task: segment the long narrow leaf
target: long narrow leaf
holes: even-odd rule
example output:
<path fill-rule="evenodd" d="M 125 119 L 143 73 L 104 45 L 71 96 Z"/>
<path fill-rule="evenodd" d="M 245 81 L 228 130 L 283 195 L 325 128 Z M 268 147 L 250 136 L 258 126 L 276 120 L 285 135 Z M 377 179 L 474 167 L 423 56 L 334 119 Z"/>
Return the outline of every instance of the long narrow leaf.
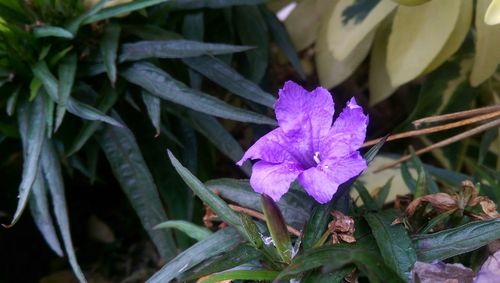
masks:
<path fill-rule="evenodd" d="M 228 65 L 223 61 L 214 57 L 208 56 L 202 56 L 200 57 L 186 58 L 182 60 L 191 68 L 202 74 L 212 81 L 222 86 L 236 95 L 259 104 L 270 107 L 274 107 L 274 103 L 276 102 L 276 98 L 264 91 L 256 84 L 246 79 Z"/>
<path fill-rule="evenodd" d="M 168 151 L 168 155 L 174 167 L 184 181 L 202 201 L 212 208 L 215 213 L 225 222 L 234 227 L 241 228 L 241 221 L 237 215 L 221 198 L 204 186 L 204 184 L 199 180 L 186 168 L 180 163 L 170 151 Z"/>
<path fill-rule="evenodd" d="M 58 70 L 59 81 L 58 84 L 58 102 L 56 114 L 56 119 L 55 132 L 61 124 L 65 114 L 66 110 L 66 103 L 71 93 L 73 87 L 77 66 L 77 56 L 75 52 L 72 52 L 63 59 L 59 65 Z"/>
<path fill-rule="evenodd" d="M 151 94 L 144 90 L 142 92 L 142 98 L 147 110 L 148 115 L 153 125 L 156 130 L 156 136 L 160 135 L 161 119 L 161 103 L 160 98 Z"/>
<path fill-rule="evenodd" d="M 93 15 L 86 18 L 83 22 L 83 24 L 87 24 L 106 19 L 111 18 L 123 14 L 146 8 L 155 5 L 166 2 L 170 0 L 136 0 L 131 2 L 102 9 Z"/>
<path fill-rule="evenodd" d="M 175 40 L 157 41 L 143 41 L 132 43 L 127 43 L 122 46 L 122 52 L 120 56 L 120 61 L 135 61 L 148 58 L 182 58 L 199 56 L 204 55 L 214 55 L 227 54 L 246 51 L 251 49 L 254 47 L 246 46 L 240 46 L 224 44 L 210 43 L 180 39 L 173 39 Z"/>
<path fill-rule="evenodd" d="M 42 84 L 47 93 L 53 101 L 58 101 L 58 84 L 57 80 L 54 76 L 50 71 L 45 61 L 39 61 L 33 66 L 32 70 L 34 75 Z"/>
<path fill-rule="evenodd" d="M 16 223 L 24 210 L 39 167 L 39 161 L 45 137 L 45 114 L 42 96 L 38 95 L 33 102 L 25 102 L 21 104 L 18 110 L 18 120 L 23 147 L 23 152 L 24 160 L 23 165 L 22 180 L 19 189 L 19 198 L 17 207 L 10 225 L 1 224 L 5 227 L 10 227 Z"/>
<path fill-rule="evenodd" d="M 240 159 L 244 152 L 240 145 L 228 131 L 219 122 L 216 118 L 194 111 L 189 112 L 190 121 L 194 128 L 209 140 L 218 149 L 224 154 L 229 157 L 232 161 L 236 162 Z M 249 176 L 251 172 L 251 166 L 249 162 L 246 162 L 240 169 Z"/>
<path fill-rule="evenodd" d="M 234 228 L 229 227 L 215 233 L 204 240 L 195 244 L 180 254 L 164 266 L 147 281 L 149 283 L 158 283 L 169 282 L 187 270 L 207 259 L 208 259 L 232 249 L 238 245 L 242 240 L 242 239 Z"/>
<path fill-rule="evenodd" d="M 124 125 L 115 119 L 105 114 L 99 110 L 89 105 L 80 102 L 70 97 L 68 100 L 66 105 L 69 112 L 79 117 L 87 120 L 104 122 L 117 127 L 124 127 Z"/>
<path fill-rule="evenodd" d="M 177 220 L 170 220 L 172 221 L 167 221 L 159 224 L 154 227 L 154 229 L 166 229 L 173 228 L 179 230 L 195 240 L 200 241 L 210 236 L 212 232 L 206 228 L 199 226 L 187 221 Z"/>
<path fill-rule="evenodd" d="M 72 39 L 74 36 L 71 32 L 63 28 L 54 26 L 42 26 L 40 27 L 36 27 L 33 31 L 34 36 L 38 38 L 49 37 L 57 37 L 61 38 Z"/>
<path fill-rule="evenodd" d="M 455 228 L 445 230 L 432 234 L 415 237 L 414 241 L 416 246 L 418 259 L 422 261 L 430 262 L 434 260 L 442 260 L 475 250 L 495 240 L 500 239 L 500 219 L 493 220 L 472 222 Z"/>
<path fill-rule="evenodd" d="M 198 282 L 203 283 L 215 283 L 227 280 L 240 280 L 263 281 L 269 281 L 274 279 L 280 273 L 276 271 L 253 269 L 250 270 L 238 270 L 228 271 L 212 275 L 198 281 Z"/>
<path fill-rule="evenodd" d="M 110 23 L 105 27 L 104 32 L 100 44 L 101 53 L 103 58 L 105 68 L 112 85 L 114 86 L 117 76 L 116 60 L 121 29 L 120 25 L 116 23 Z"/>
<path fill-rule="evenodd" d="M 250 122 L 260 124 L 265 124 L 276 125 L 275 121 L 263 115 L 235 107 L 224 102 L 212 96 L 194 90 L 189 88 L 180 82 L 175 80 L 162 70 L 151 64 L 145 63 L 136 63 L 120 74 L 132 83 L 140 86 L 151 93 L 161 98 L 184 106 L 206 114 L 219 117 L 244 122 Z"/>
<path fill-rule="evenodd" d="M 167 220 L 165 212 L 160 200 L 156 184 L 154 183 L 153 178 L 146 164 L 139 148 L 131 131 L 125 128 L 120 128 L 107 126 L 101 134 L 97 137 L 98 141 L 106 156 L 110 164 L 114 174 L 139 217 L 144 228 L 148 233 L 155 244 L 161 256 L 166 260 L 171 259 L 175 254 L 175 247 L 171 232 L 164 230 L 154 230 L 153 227 Z"/>
<path fill-rule="evenodd" d="M 73 271 L 80 282 L 86 282 L 84 275 L 77 261 L 71 237 L 65 193 L 61 169 L 58 157 L 53 145 L 49 140 L 45 140 L 44 146 L 41 157 L 43 174 L 50 193 L 53 205 L 54 213 L 62 238 L 67 256 Z"/>
<path fill-rule="evenodd" d="M 185 10 L 205 8 L 210 8 L 215 9 L 228 7 L 240 5 L 254 5 L 263 3 L 267 0 L 176 0 L 173 6 L 173 10 Z"/>
<path fill-rule="evenodd" d="M 32 192 L 29 200 L 31 213 L 35 223 L 45 240 L 49 246 L 57 255 L 61 257 L 64 255 L 57 234 L 50 212 L 49 207 L 47 196 L 47 190 L 46 186 L 45 181 L 41 172 L 38 172 L 34 183 L 32 188 Z"/>

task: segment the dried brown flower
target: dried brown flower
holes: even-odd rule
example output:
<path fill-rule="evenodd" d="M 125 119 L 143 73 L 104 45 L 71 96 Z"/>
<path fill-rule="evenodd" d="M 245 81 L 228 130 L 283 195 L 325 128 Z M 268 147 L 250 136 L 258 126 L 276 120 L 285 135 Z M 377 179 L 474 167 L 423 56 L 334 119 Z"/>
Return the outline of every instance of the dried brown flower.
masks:
<path fill-rule="evenodd" d="M 332 236 L 332 244 L 340 243 L 341 241 L 349 243 L 355 242 L 356 240 L 353 234 L 355 230 L 354 225 L 354 220 L 350 217 L 345 215 L 339 211 L 335 211 L 331 212 L 335 219 L 331 221 L 328 225 L 328 230 Z"/>

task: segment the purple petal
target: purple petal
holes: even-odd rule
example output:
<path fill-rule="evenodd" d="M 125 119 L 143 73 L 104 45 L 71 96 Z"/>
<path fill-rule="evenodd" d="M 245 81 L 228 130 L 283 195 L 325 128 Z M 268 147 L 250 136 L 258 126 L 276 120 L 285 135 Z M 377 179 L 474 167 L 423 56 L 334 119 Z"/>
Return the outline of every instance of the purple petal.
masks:
<path fill-rule="evenodd" d="M 324 160 L 317 165 L 319 166 L 308 169 L 298 176 L 299 182 L 304 188 L 308 194 L 312 196 L 316 201 L 323 204 L 331 200 L 338 188 L 338 186 L 361 173 L 367 166 L 366 162 L 362 157 L 359 152 L 356 151 L 342 158 Z"/>
<path fill-rule="evenodd" d="M 295 180 L 302 170 L 302 168 L 295 163 L 289 162 L 278 164 L 274 164 L 263 161 L 258 161 L 253 165 L 251 178 L 250 179 L 250 183 L 253 189 L 258 193 L 264 193 L 270 196 L 274 201 L 278 201 L 288 190 L 291 183 Z"/>
<path fill-rule="evenodd" d="M 279 97 L 276 103 L 275 108 L 276 117 L 279 125 L 283 130 L 286 135 L 295 135 L 304 131 L 310 134 L 309 138 L 319 143 L 319 139 L 327 135 L 331 125 L 334 112 L 334 103 L 331 95 L 326 89 L 319 87 L 311 92 L 307 91 L 299 85 L 291 81 L 287 81 L 284 86 L 279 92 Z"/>
<path fill-rule="evenodd" d="M 236 163 L 240 166 L 248 159 L 260 159 L 270 163 L 281 163 L 287 161 L 293 161 L 295 160 L 292 156 L 287 150 L 288 142 L 281 128 L 277 128 L 262 137 L 253 144 L 245 153 L 241 160 Z"/>
<path fill-rule="evenodd" d="M 320 152 L 323 158 L 336 158 L 344 156 L 360 148 L 364 141 L 366 136 L 366 129 L 368 122 L 368 117 L 363 113 L 363 109 L 357 104 L 355 99 L 352 98 L 336 120 L 331 128 L 327 137 L 321 141 L 319 153 Z"/>

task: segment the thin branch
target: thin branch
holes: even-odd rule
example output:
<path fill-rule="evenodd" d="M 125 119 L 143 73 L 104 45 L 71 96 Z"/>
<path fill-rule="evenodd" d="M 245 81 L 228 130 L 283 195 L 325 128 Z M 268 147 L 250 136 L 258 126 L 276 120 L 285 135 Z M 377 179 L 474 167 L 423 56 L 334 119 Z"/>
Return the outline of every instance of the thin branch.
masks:
<path fill-rule="evenodd" d="M 442 115 L 426 117 L 421 119 L 416 120 L 412 122 L 417 129 L 421 124 L 428 123 L 440 122 L 459 119 L 461 118 L 465 118 L 481 114 L 489 113 L 494 112 L 500 110 L 500 104 L 496 104 L 498 105 L 494 105 L 465 111 L 458 112 Z"/>
<path fill-rule="evenodd" d="M 229 207 L 234 210 L 234 211 L 243 213 L 255 218 L 265 221 L 266 221 L 265 215 L 261 213 L 251 209 L 231 204 L 229 204 Z M 301 232 L 290 226 L 286 225 L 288 232 L 298 237 L 300 237 L 301 236 Z"/>
<path fill-rule="evenodd" d="M 417 155 L 419 155 L 450 144 L 469 137 L 475 135 L 488 129 L 493 127 L 500 126 L 500 119 L 496 119 L 477 127 L 446 139 L 432 145 L 419 150 L 414 153 Z M 401 163 L 410 159 L 412 155 L 407 155 L 389 164 L 382 166 L 373 172 L 376 173 L 395 166 Z"/>
<path fill-rule="evenodd" d="M 494 118 L 500 117 L 500 110 L 494 112 L 477 116 L 471 118 L 450 123 L 433 127 L 417 130 L 410 131 L 402 133 L 391 135 L 387 138 L 387 141 L 390 141 L 405 138 L 422 135 L 438 132 L 467 125 Z M 370 146 L 378 143 L 382 138 L 371 140 L 364 143 L 362 147 Z"/>

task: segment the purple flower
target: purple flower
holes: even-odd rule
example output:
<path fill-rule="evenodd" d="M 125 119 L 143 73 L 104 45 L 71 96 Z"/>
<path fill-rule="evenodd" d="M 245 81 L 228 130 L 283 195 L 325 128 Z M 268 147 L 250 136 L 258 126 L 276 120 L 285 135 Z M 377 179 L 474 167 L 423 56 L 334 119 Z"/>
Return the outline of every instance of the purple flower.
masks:
<path fill-rule="evenodd" d="M 288 190 L 292 182 L 297 179 L 307 192 L 319 203 L 326 203 L 331 200 L 340 185 L 363 171 L 368 166 L 358 151 L 365 139 L 368 118 L 353 97 L 333 124 L 334 104 L 331 94 L 326 89 L 319 87 L 310 92 L 293 82 L 289 80 L 279 92 L 279 97 L 275 105 L 275 112 L 279 127 L 270 132 L 261 138 L 247 150 L 243 157 L 237 164 L 241 166 L 247 159 L 261 159 L 253 165 L 253 171 L 250 179 L 250 183 L 255 192 L 267 194 L 277 202 Z"/>

